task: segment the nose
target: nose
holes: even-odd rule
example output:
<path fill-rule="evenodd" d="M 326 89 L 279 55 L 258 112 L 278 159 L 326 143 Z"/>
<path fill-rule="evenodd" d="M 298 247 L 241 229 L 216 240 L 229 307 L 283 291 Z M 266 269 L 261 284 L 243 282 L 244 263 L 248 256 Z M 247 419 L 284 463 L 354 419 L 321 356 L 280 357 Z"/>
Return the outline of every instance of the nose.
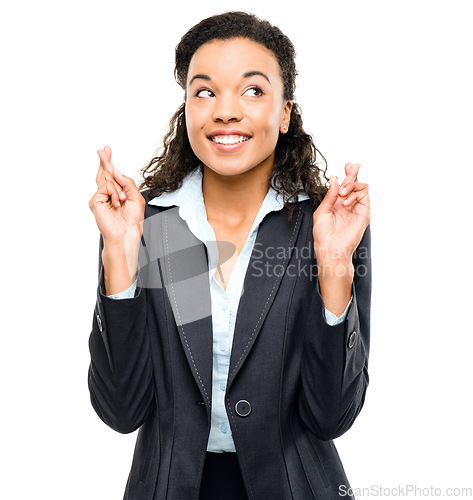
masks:
<path fill-rule="evenodd" d="M 225 123 L 237 121 L 241 120 L 243 115 L 240 101 L 239 96 L 234 95 L 230 94 L 222 94 L 217 98 L 215 99 L 215 103 L 213 113 L 213 120 L 217 122 L 221 122 Z"/>

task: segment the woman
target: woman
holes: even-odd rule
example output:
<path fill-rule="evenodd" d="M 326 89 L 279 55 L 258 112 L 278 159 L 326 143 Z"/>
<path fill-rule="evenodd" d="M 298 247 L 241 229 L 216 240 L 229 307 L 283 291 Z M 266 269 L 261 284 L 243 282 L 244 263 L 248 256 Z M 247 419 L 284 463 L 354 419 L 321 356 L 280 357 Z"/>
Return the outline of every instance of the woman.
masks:
<path fill-rule="evenodd" d="M 92 405 L 105 423 L 123 434 L 140 429 L 124 498 L 131 499 L 336 499 L 350 487 L 332 440 L 347 431 L 362 408 L 368 382 L 369 318 L 371 282 L 368 186 L 357 181 L 360 164 L 345 164 L 346 176 L 340 187 L 334 177 L 326 190 L 323 172 L 315 164 L 315 145 L 303 129 L 299 108 L 294 102 L 295 74 L 294 47 L 279 29 L 251 15 L 235 11 L 205 19 L 186 33 L 176 49 L 175 77 L 186 93 L 184 103 L 173 117 L 162 153 L 146 166 L 140 192 L 132 180 L 112 166 L 110 147 L 99 151 L 98 189 L 89 204 L 101 233 L 99 283 L 90 344 L 91 359 L 89 382 Z"/>

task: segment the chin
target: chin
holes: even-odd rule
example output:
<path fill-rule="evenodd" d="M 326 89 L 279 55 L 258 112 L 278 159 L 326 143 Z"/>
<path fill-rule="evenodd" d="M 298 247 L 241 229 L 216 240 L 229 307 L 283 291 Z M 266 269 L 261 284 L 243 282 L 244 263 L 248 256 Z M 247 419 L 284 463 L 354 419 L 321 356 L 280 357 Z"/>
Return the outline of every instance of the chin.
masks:
<path fill-rule="evenodd" d="M 253 171 L 259 171 L 269 168 L 264 158 L 250 162 L 235 158 L 231 159 L 227 158 L 220 161 L 200 161 L 209 169 L 219 175 L 226 176 L 232 176 L 241 175 Z"/>
<path fill-rule="evenodd" d="M 233 176 L 243 174 L 253 169 L 251 167 L 245 168 L 241 166 L 241 164 L 237 166 L 233 165 L 211 165 L 205 164 L 209 170 L 213 171 L 216 174 L 223 176 Z"/>

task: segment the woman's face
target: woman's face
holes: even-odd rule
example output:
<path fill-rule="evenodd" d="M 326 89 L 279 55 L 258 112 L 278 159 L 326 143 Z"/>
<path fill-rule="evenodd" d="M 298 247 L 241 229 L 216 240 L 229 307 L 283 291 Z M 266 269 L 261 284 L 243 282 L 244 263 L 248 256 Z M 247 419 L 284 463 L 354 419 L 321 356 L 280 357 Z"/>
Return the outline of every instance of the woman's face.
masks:
<path fill-rule="evenodd" d="M 269 177 L 274 161 L 274 152 L 280 132 L 285 133 L 284 126 L 289 124 L 292 103 L 283 99 L 283 83 L 278 62 L 274 54 L 260 44 L 243 38 L 235 38 L 228 40 L 213 40 L 201 46 L 194 54 L 189 65 L 186 94 L 186 120 L 188 137 L 193 151 L 203 164 L 216 173 L 225 176 L 242 174 L 253 169 L 263 170 Z"/>

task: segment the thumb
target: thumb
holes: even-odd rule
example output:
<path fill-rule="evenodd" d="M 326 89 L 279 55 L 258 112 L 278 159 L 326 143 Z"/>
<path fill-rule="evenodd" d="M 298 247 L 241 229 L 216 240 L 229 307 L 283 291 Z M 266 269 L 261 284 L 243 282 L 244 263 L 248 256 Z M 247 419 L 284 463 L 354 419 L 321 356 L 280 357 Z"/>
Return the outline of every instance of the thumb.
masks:
<path fill-rule="evenodd" d="M 121 173 L 118 169 L 114 167 L 113 171 L 113 175 L 115 180 L 123 189 L 126 194 L 128 199 L 135 199 L 137 192 L 139 195 L 139 192 L 134 181 L 130 178 Z"/>
<path fill-rule="evenodd" d="M 322 213 L 330 213 L 338 198 L 339 191 L 339 187 L 338 178 L 335 176 L 331 176 L 330 181 L 330 185 L 328 190 L 324 198 L 318 207 L 318 211 Z"/>

